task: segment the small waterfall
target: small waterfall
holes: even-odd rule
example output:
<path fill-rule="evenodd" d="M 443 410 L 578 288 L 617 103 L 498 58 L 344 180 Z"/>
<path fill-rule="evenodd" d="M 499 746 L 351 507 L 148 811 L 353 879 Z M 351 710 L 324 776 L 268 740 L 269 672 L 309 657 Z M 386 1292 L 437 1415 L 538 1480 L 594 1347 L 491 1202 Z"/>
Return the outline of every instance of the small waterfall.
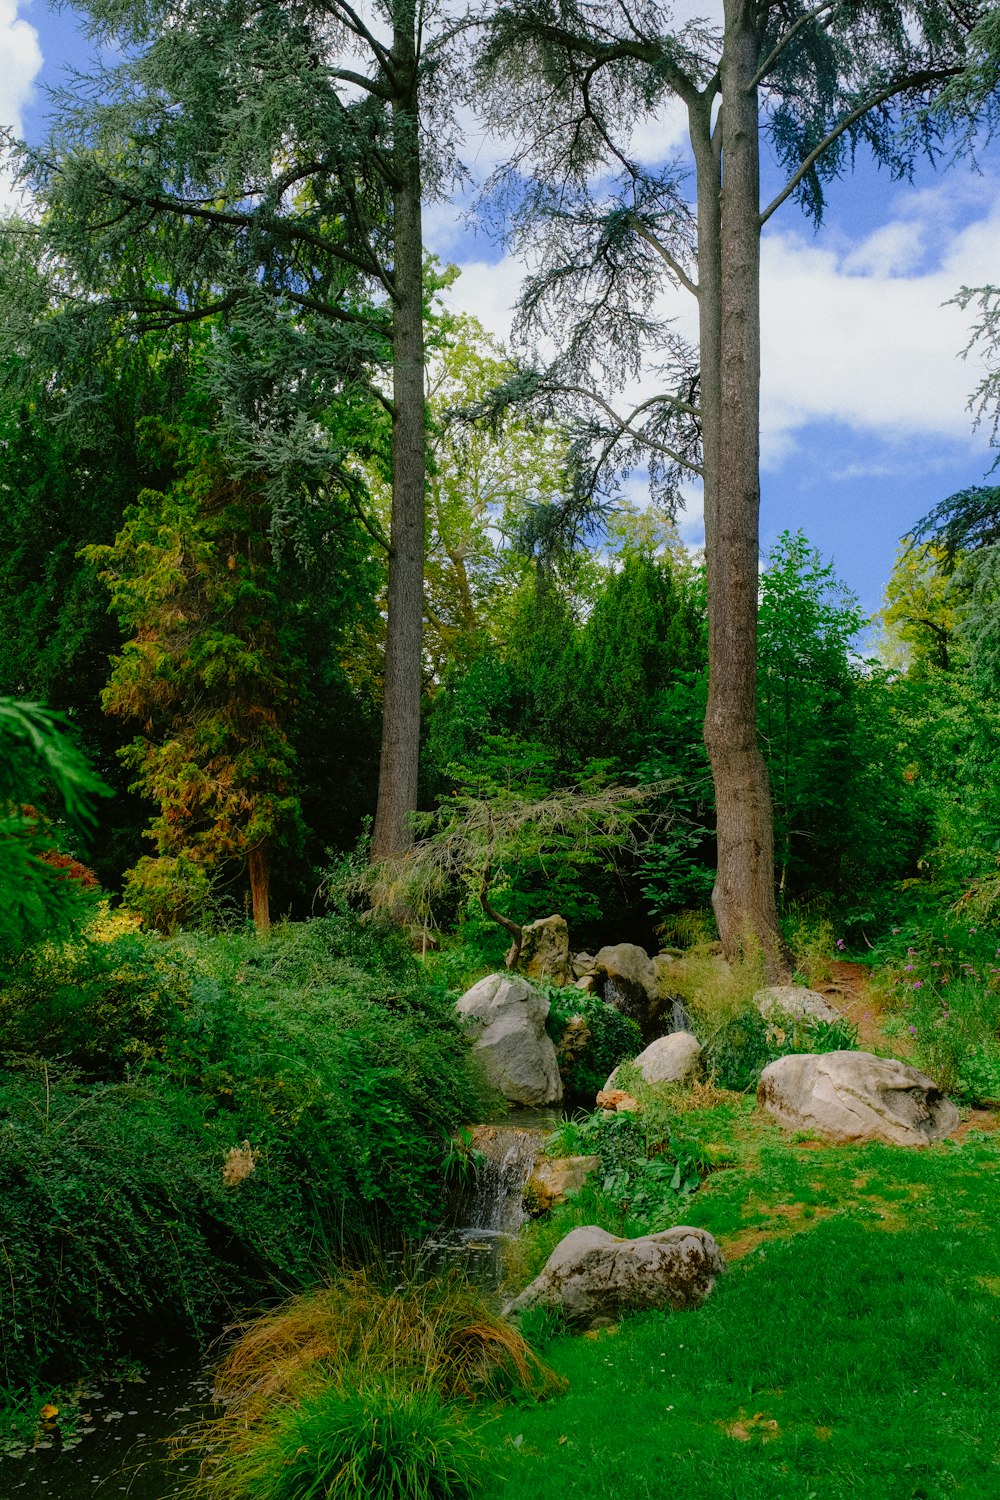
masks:
<path fill-rule="evenodd" d="M 485 1231 L 502 1234 L 516 1234 L 526 1219 L 523 1201 L 524 1189 L 531 1175 L 545 1135 L 541 1129 L 485 1125 L 474 1129 L 471 1148 L 481 1156 L 474 1192 L 463 1214 L 463 1230 L 474 1233 Z"/>
<path fill-rule="evenodd" d="M 527 1218 L 522 1196 L 543 1144 L 559 1119 L 554 1113 L 522 1110 L 523 1124 L 482 1124 L 473 1129 L 469 1148 L 477 1154 L 478 1166 L 476 1177 L 454 1200 L 448 1222 L 423 1241 L 420 1260 L 428 1275 L 459 1267 L 482 1288 L 495 1290 L 501 1283 L 503 1273 L 501 1252 L 504 1244 L 514 1238 Z"/>

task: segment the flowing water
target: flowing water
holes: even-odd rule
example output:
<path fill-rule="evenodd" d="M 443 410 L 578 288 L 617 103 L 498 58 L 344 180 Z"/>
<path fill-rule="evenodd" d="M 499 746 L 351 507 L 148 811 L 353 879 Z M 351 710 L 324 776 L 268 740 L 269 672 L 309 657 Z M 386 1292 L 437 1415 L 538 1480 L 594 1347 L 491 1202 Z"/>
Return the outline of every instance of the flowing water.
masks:
<path fill-rule="evenodd" d="M 197 1467 L 197 1456 L 171 1458 L 165 1441 L 214 1413 L 211 1383 L 203 1365 L 178 1356 L 173 1362 L 154 1365 L 143 1380 L 121 1383 L 98 1382 L 88 1389 L 65 1439 L 58 1419 L 31 1452 L 17 1457 L 0 1455 L 0 1500 L 120 1500 L 171 1500 L 184 1495 Z M 512 1111 L 501 1121 L 475 1127 L 471 1142 L 481 1161 L 474 1184 L 456 1200 L 450 1221 L 428 1237 L 418 1251 L 414 1270 L 428 1275 L 459 1266 L 479 1285 L 495 1292 L 502 1278 L 502 1251 L 526 1221 L 522 1193 L 546 1138 L 560 1121 L 556 1111 Z"/>
<path fill-rule="evenodd" d="M 429 1275 L 454 1267 L 462 1269 L 478 1286 L 496 1292 L 503 1277 L 503 1247 L 515 1237 L 527 1219 L 522 1194 L 546 1139 L 560 1122 L 559 1112 L 541 1109 L 512 1111 L 500 1121 L 477 1126 L 472 1133 L 471 1149 L 477 1154 L 479 1165 L 474 1183 L 456 1196 L 450 1219 L 427 1238 L 421 1248 L 419 1264 Z"/>

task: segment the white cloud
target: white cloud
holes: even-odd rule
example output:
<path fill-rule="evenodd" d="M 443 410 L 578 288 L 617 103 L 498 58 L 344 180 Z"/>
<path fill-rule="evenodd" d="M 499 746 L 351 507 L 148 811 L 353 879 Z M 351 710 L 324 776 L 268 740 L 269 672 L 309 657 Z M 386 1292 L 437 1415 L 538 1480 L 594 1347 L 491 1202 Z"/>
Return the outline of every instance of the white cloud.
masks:
<path fill-rule="evenodd" d="M 894 441 L 910 434 L 969 440 L 971 424 L 966 402 L 982 371 L 977 357 L 961 358 L 969 334 L 969 315 L 950 302 L 961 284 L 978 285 L 996 278 L 996 246 L 1000 238 L 1000 186 L 981 184 L 983 215 L 950 234 L 940 235 L 942 197 L 931 195 L 906 216 L 879 227 L 845 254 L 794 233 L 772 234 L 765 238 L 762 261 L 762 442 L 765 461 L 774 468 L 788 455 L 797 429 L 812 421 L 838 421 Z M 911 269 L 922 259 L 930 232 L 943 243 L 929 265 Z"/>
<path fill-rule="evenodd" d="M 444 296 L 445 303 L 455 311 L 474 315 L 491 332 L 505 342 L 509 341 L 515 303 L 518 297 L 525 273 L 525 267 L 519 259 L 509 254 L 494 262 L 479 259 L 462 263 L 462 274 Z"/>
<path fill-rule="evenodd" d="M 5 62 L 0 75 L 0 126 L 9 128 L 19 136 L 22 131 L 22 112 L 32 95 L 34 82 L 41 68 L 43 60 L 37 30 L 17 14 L 20 8 L 18 0 L 0 0 L 0 54 Z M 0 211 L 8 211 L 20 205 L 21 195 L 15 191 L 6 172 L 0 172 Z"/>
<path fill-rule="evenodd" d="M 998 281 L 996 246 L 1000 243 L 1000 179 L 975 176 L 960 168 L 927 189 L 899 187 L 887 195 L 884 221 L 852 239 L 835 226 L 812 238 L 800 226 L 768 228 L 762 247 L 762 460 L 773 472 L 796 456 L 809 425 L 839 423 L 883 445 L 867 462 L 888 465 L 895 475 L 913 456 L 906 445 L 917 437 L 981 452 L 982 436 L 974 437 L 967 402 L 983 371 L 977 354 L 962 357 L 973 319 L 951 301 L 960 287 Z M 442 240 L 451 239 L 450 257 L 462 261 L 461 249 L 473 250 L 449 299 L 454 307 L 474 313 L 493 332 L 506 340 L 525 271 L 524 261 L 508 253 L 493 261 L 467 233 L 462 246 L 454 217 L 445 209 L 434 227 Z M 696 304 L 686 293 L 665 294 L 661 310 L 677 317 L 681 332 L 696 338 Z M 622 392 L 622 403 L 651 395 L 657 386 L 652 377 Z M 817 451 L 810 441 L 810 461 L 815 464 Z M 688 524 L 697 525 L 697 508 Z"/>

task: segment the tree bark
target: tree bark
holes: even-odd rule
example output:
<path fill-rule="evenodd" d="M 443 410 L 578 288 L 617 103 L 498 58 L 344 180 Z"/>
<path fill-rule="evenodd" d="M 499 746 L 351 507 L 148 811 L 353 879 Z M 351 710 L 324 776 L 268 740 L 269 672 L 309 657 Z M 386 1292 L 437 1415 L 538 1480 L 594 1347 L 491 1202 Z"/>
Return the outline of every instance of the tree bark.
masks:
<path fill-rule="evenodd" d="M 731 958 L 751 945 L 760 945 L 770 977 L 782 977 L 787 967 L 775 906 L 772 808 L 766 766 L 758 743 L 756 717 L 756 662 L 758 586 L 760 322 L 759 295 L 759 127 L 757 91 L 752 81 L 758 64 L 758 40 L 753 5 L 747 0 L 725 0 L 725 33 L 721 72 L 721 173 L 717 164 L 713 194 L 703 121 L 698 171 L 699 253 L 707 591 L 709 623 L 709 694 L 704 736 L 712 768 L 717 804 L 717 872 L 712 901 L 725 954 Z M 706 191 L 720 204 L 716 231 L 713 205 L 701 202 Z"/>
<path fill-rule="evenodd" d="M 408 848 L 414 839 L 408 816 L 416 810 L 418 783 L 425 530 L 425 367 L 423 324 L 423 256 L 416 50 L 413 7 L 403 4 L 398 11 L 392 52 L 398 88 L 393 103 L 394 140 L 393 147 L 394 189 L 392 495 L 380 777 L 372 846 L 373 860 L 383 860 Z"/>
<path fill-rule="evenodd" d="M 248 872 L 251 890 L 253 917 L 255 928 L 259 935 L 267 935 L 270 930 L 269 893 L 269 865 L 265 846 L 257 846 L 248 853 Z"/>

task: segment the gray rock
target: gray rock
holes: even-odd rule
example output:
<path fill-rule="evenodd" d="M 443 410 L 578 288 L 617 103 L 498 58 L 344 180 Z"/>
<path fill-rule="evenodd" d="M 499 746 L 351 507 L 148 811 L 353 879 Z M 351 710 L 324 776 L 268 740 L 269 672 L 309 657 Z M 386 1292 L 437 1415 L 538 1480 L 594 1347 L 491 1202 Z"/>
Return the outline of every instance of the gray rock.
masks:
<path fill-rule="evenodd" d="M 911 1066 L 895 1059 L 882 1059 L 866 1052 L 841 1051 L 818 1055 L 796 1054 L 776 1059 L 762 1071 L 757 1101 L 786 1127 L 815 1129 L 836 1142 L 881 1141 L 902 1146 L 923 1146 L 949 1135 L 959 1125 L 958 1111 L 929 1078 Z"/>
<path fill-rule="evenodd" d="M 659 1006 L 659 989 L 656 971 L 646 951 L 634 944 L 622 943 L 601 948 L 594 959 L 594 972 L 602 982 L 603 999 L 623 1013 L 638 1022 L 645 1040 L 650 1040 L 651 1006 Z"/>
<path fill-rule="evenodd" d="M 594 956 L 584 951 L 582 951 L 572 956 L 571 962 L 574 975 L 579 979 L 592 974 L 594 965 Z"/>
<path fill-rule="evenodd" d="M 522 944 L 517 966 L 529 979 L 561 986 L 573 983 L 575 977 L 569 953 L 569 933 L 566 921 L 559 914 L 536 920 L 523 928 Z"/>
<path fill-rule="evenodd" d="M 534 1170 L 525 1187 L 525 1197 L 533 1213 L 542 1213 L 565 1201 L 567 1194 L 580 1190 L 590 1174 L 600 1167 L 600 1158 L 592 1155 L 557 1158 L 541 1158 L 536 1162 Z"/>
<path fill-rule="evenodd" d="M 830 1022 L 843 1021 L 843 1015 L 818 992 L 801 986 L 782 985 L 765 988 L 755 993 L 753 1003 L 765 1019 L 779 1019 L 783 1016 L 798 1019 L 810 1018 Z"/>
<path fill-rule="evenodd" d="M 663 998 L 672 998 L 675 992 L 675 987 L 683 972 L 683 961 L 671 954 L 661 951 L 650 960 L 658 994 Z"/>
<path fill-rule="evenodd" d="M 560 1307 L 570 1321 L 585 1327 L 614 1321 L 624 1311 L 634 1309 L 685 1308 L 699 1305 L 710 1293 L 718 1276 L 725 1270 L 725 1260 L 714 1238 L 703 1229 L 681 1226 L 631 1240 L 617 1238 L 599 1227 L 587 1226 L 574 1229 L 559 1242 L 539 1276 L 504 1309 L 507 1314 L 518 1313 L 536 1306 Z"/>
<path fill-rule="evenodd" d="M 490 1081 L 512 1102 L 532 1106 L 553 1104 L 562 1101 L 562 1083 L 557 1064 L 555 1047 L 544 1028 L 550 1004 L 526 979 L 516 975 L 496 973 L 482 979 L 457 1001 L 456 1010 L 474 1037 L 474 1048 Z"/>
<path fill-rule="evenodd" d="M 647 1083 L 682 1083 L 701 1071 L 702 1048 L 696 1037 L 689 1032 L 677 1031 L 656 1039 L 632 1061 L 631 1066 L 636 1067 Z M 618 1066 L 608 1078 L 604 1086 L 606 1091 L 620 1087 L 618 1077 L 622 1065 Z"/>

